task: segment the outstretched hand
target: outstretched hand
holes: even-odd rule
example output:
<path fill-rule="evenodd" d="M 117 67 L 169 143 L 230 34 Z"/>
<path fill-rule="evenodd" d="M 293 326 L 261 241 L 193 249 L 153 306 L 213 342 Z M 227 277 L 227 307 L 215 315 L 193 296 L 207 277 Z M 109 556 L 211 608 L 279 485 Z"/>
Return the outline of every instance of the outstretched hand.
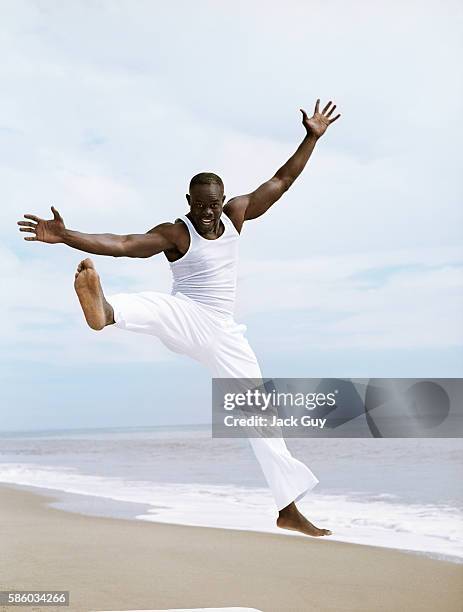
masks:
<path fill-rule="evenodd" d="M 320 100 L 317 98 L 313 116 L 309 118 L 305 110 L 301 109 L 303 117 L 302 122 L 307 131 L 307 135 L 312 135 L 318 138 L 323 135 L 327 128 L 331 124 L 339 118 L 341 114 L 337 114 L 335 117 L 331 118 L 332 113 L 337 108 L 334 104 L 330 110 L 332 103 L 330 100 L 320 114 L 319 107 Z"/>
<path fill-rule="evenodd" d="M 21 232 L 29 232 L 33 235 L 23 238 L 28 241 L 40 241 L 48 243 L 57 243 L 62 242 L 65 229 L 64 221 L 58 211 L 51 205 L 51 210 L 53 214 L 53 219 L 49 220 L 42 219 L 32 214 L 25 214 L 24 218 L 30 221 L 17 221 Z"/>

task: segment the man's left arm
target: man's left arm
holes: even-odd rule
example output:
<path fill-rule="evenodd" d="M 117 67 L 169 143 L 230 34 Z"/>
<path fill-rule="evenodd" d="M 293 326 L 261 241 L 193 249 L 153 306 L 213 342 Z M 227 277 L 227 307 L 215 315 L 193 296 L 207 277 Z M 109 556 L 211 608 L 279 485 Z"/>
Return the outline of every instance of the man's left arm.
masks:
<path fill-rule="evenodd" d="M 276 173 L 272 178 L 261 185 L 254 191 L 248 194 L 234 198 L 227 203 L 224 208 L 225 213 L 232 218 L 236 226 L 240 229 L 244 221 L 254 219 L 262 215 L 285 193 L 300 174 L 306 165 L 318 140 L 324 133 L 330 124 L 340 117 L 340 113 L 331 119 L 331 115 L 337 106 L 330 101 L 320 113 L 319 106 L 320 100 L 317 100 L 313 116 L 309 118 L 306 112 L 301 108 L 303 117 L 302 122 L 307 132 L 305 137 L 294 154 L 289 159 Z"/>

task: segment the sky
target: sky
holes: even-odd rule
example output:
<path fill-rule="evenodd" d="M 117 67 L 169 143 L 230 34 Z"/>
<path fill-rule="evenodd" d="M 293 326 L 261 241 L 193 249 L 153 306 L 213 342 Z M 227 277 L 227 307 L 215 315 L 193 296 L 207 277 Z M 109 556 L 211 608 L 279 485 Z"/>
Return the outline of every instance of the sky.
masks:
<path fill-rule="evenodd" d="M 187 358 L 171 354 L 155 339 L 114 329 L 94 333 L 85 326 L 72 286 L 75 267 L 85 254 L 65 246 L 25 242 L 15 223 L 26 212 L 49 218 L 52 204 L 60 211 L 68 228 L 91 232 L 140 233 L 187 212 L 186 194 L 190 177 L 201 171 L 213 171 L 224 177 L 226 198 L 249 192 L 271 177 L 295 150 L 304 136 L 299 107 L 312 114 L 316 98 L 334 101 L 342 115 L 319 142 L 303 174 L 267 215 L 246 224 L 242 234 L 236 319 L 247 324 L 247 334 L 267 377 L 461 377 L 463 373 L 463 278 L 461 154 L 462 124 L 461 34 L 463 7 L 454 0 L 376 3 L 355 1 L 224 2 L 119 0 L 84 2 L 2 0 L 0 27 L 1 77 L 0 150 L 1 207 L 0 430 L 203 423 L 210 420 L 210 381 L 208 373 Z M 163 255 L 147 260 L 93 257 L 106 292 L 170 291 L 170 272 Z"/>

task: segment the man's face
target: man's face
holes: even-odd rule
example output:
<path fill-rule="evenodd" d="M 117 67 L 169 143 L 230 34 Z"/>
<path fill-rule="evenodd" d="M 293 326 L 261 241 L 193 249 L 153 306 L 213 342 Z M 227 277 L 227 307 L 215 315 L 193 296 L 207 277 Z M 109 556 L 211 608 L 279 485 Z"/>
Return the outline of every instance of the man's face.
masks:
<path fill-rule="evenodd" d="M 225 198 L 222 187 L 215 183 L 201 185 L 193 185 L 186 197 L 190 205 L 191 215 L 195 225 L 201 233 L 207 234 L 217 227 L 222 211 L 223 205 Z"/>

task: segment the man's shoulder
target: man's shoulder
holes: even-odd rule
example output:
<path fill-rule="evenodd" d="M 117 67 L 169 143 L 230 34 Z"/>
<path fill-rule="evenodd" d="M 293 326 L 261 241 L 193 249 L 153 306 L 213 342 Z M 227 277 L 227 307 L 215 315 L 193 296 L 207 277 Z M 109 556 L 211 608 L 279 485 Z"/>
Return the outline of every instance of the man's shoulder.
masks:
<path fill-rule="evenodd" d="M 184 223 L 180 219 L 177 219 L 173 222 L 167 222 L 161 223 L 149 230 L 146 234 L 161 236 L 164 243 L 168 245 L 164 250 L 165 255 L 169 261 L 174 261 L 183 255 L 188 250 L 189 244 L 189 233 Z"/>
<path fill-rule="evenodd" d="M 249 194 L 244 194 L 246 195 L 242 195 L 234 197 L 229 200 L 224 204 L 223 210 L 229 217 L 231 213 L 232 214 L 242 211 L 247 205 L 249 201 Z"/>
<path fill-rule="evenodd" d="M 166 235 L 175 235 L 180 233 L 184 233 L 185 229 L 185 225 L 182 219 L 178 218 L 173 222 L 165 222 L 161 223 L 150 229 L 147 233 L 160 233 Z"/>

